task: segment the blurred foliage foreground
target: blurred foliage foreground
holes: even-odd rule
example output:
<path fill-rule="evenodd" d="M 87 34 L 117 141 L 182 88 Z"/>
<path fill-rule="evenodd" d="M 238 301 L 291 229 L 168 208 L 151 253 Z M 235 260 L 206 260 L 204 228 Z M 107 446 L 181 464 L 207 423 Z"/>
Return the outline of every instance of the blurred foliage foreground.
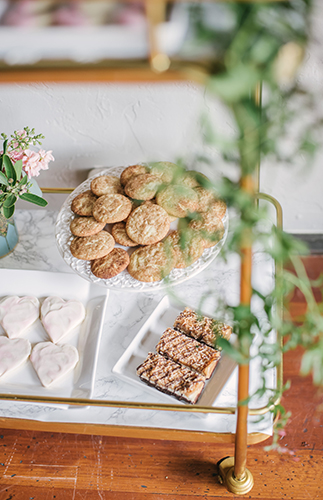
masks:
<path fill-rule="evenodd" d="M 208 115 L 203 116 L 203 138 L 205 146 L 216 147 L 226 164 L 237 169 L 236 182 L 227 176 L 217 182 L 216 189 L 236 216 L 234 226 L 227 240 L 226 252 L 240 252 L 245 243 L 258 244 L 274 259 L 281 272 L 277 273 L 275 287 L 270 294 L 264 296 L 255 288 L 252 293 L 262 304 L 261 321 L 248 305 L 231 306 L 226 303 L 220 313 L 230 319 L 239 342 L 235 348 L 223 339 L 219 340 L 219 346 L 240 364 L 251 362 L 252 355 L 261 357 L 261 372 L 262 382 L 255 396 L 266 396 L 274 416 L 280 415 L 271 448 L 287 452 L 279 446 L 279 438 L 289 415 L 277 400 L 286 387 L 268 388 L 266 382 L 266 370 L 278 366 L 283 352 L 301 345 L 304 349 L 301 370 L 303 375 L 312 374 L 314 383 L 321 386 L 323 382 L 323 319 L 320 309 L 313 296 L 311 283 L 307 276 L 299 256 L 307 251 L 303 244 L 276 226 L 267 227 L 268 214 L 265 209 L 257 207 L 253 190 L 241 189 L 243 179 L 253 177 L 260 161 L 265 160 L 273 165 L 310 167 L 317 148 L 315 137 L 323 122 L 315 113 L 315 95 L 304 89 L 296 77 L 297 69 L 302 61 L 309 36 L 311 7 L 311 0 L 294 0 L 289 2 L 237 3 L 230 2 L 217 4 L 218 14 L 226 21 L 220 30 L 212 25 L 199 3 L 191 7 L 195 45 L 214 53 L 222 65 L 209 77 L 208 90 L 223 102 L 233 118 L 235 134 L 225 137 L 215 131 Z M 299 288 L 306 298 L 308 305 L 306 314 L 298 324 L 292 320 L 286 307 L 283 316 L 279 313 L 282 297 L 289 296 L 295 287 Z M 262 82 L 262 104 L 254 98 L 258 82 Z M 273 340 L 272 331 L 278 331 L 283 338 L 283 342 Z M 201 155 L 195 160 L 201 164 L 210 162 L 206 156 Z M 282 270 L 285 262 L 292 263 L 292 271 Z M 250 349 L 257 336 L 257 350 Z M 308 114 L 313 118 L 309 121 L 302 118 Z"/>

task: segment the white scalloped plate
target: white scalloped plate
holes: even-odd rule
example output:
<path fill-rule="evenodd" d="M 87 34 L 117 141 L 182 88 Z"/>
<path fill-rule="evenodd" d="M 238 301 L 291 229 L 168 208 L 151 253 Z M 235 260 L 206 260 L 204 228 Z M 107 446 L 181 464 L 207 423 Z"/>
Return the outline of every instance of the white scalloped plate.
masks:
<path fill-rule="evenodd" d="M 96 177 L 103 175 L 120 175 L 122 171 L 126 167 L 111 167 L 98 170 L 97 174 L 90 177 L 76 188 L 68 197 L 64 203 L 58 215 L 55 228 L 55 234 L 58 247 L 61 254 L 66 263 L 71 267 L 73 271 L 88 281 L 110 289 L 118 290 L 137 291 L 141 292 L 146 291 L 151 291 L 164 289 L 172 285 L 180 284 L 196 275 L 205 269 L 215 258 L 219 253 L 224 244 L 227 237 L 229 222 L 227 212 L 223 220 L 225 230 L 223 238 L 214 246 L 205 250 L 202 256 L 190 266 L 184 269 L 173 269 L 166 279 L 156 282 L 148 283 L 139 281 L 135 279 L 125 270 L 113 278 L 109 279 L 100 279 L 93 275 L 91 271 L 91 261 L 87 261 L 78 259 L 73 256 L 70 251 L 70 244 L 74 237 L 71 233 L 70 228 L 70 224 L 75 215 L 71 209 L 72 200 L 78 195 L 90 189 L 91 181 Z"/>

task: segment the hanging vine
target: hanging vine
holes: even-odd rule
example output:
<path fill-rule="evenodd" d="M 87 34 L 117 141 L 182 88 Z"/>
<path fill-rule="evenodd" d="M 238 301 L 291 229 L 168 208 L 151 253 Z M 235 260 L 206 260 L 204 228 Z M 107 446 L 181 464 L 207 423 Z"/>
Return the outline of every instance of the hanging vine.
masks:
<path fill-rule="evenodd" d="M 280 414 L 271 448 L 286 452 L 278 444 L 289 415 L 279 402 L 283 391 L 288 385 L 274 389 L 267 386 L 266 371 L 279 365 L 282 353 L 301 345 L 304 349 L 301 368 L 302 375 L 312 374 L 314 384 L 323 385 L 323 318 L 312 292 L 313 283 L 309 279 L 300 258 L 306 251 L 304 244 L 275 226 L 268 229 L 268 214 L 266 208 L 256 206 L 254 193 L 241 190 L 241 178 L 254 175 L 260 162 L 265 159 L 273 165 L 310 165 L 317 149 L 315 134 L 322 126 L 322 118 L 315 113 L 315 96 L 304 89 L 294 76 L 303 58 L 310 31 L 311 0 L 293 0 L 289 2 L 223 3 L 216 6 L 223 30 L 211 26 L 202 4 L 195 4 L 190 8 L 191 30 L 195 49 L 209 58 L 212 53 L 215 71 L 209 78 L 208 91 L 224 103 L 233 119 L 235 134 L 226 137 L 215 131 L 208 114 L 203 115 L 203 140 L 206 147 L 216 148 L 225 163 L 239 172 L 237 181 L 226 175 L 216 185 L 217 191 L 237 217 L 238 222 L 228 236 L 225 253 L 235 252 L 240 254 L 243 241 L 247 231 L 253 244 L 257 244 L 281 266 L 287 262 L 292 264 L 291 272 L 285 269 L 277 275 L 275 288 L 265 296 L 255 288 L 252 295 L 262 304 L 261 319 L 250 306 L 222 304 L 220 314 L 230 318 L 239 342 L 235 346 L 220 338 L 217 344 L 240 364 L 249 363 L 254 356 L 261 357 L 261 379 L 258 390 L 245 403 L 256 396 L 267 396 L 269 406 L 275 417 Z M 301 323 L 295 324 L 288 311 L 287 304 L 283 303 L 284 313 L 281 319 L 277 306 L 283 297 L 288 297 L 295 288 L 300 289 L 308 302 L 307 311 Z M 252 93 L 262 82 L 262 102 L 260 106 Z M 211 162 L 203 153 L 196 158 L 196 163 Z M 283 340 L 283 347 L 279 339 L 273 340 L 272 331 L 278 331 Z M 300 114 L 307 116 L 309 110 L 312 120 L 299 120 Z M 257 336 L 257 349 L 248 352 Z M 220 306 L 217 301 L 217 315 Z M 204 296 L 200 305 L 202 310 Z"/>

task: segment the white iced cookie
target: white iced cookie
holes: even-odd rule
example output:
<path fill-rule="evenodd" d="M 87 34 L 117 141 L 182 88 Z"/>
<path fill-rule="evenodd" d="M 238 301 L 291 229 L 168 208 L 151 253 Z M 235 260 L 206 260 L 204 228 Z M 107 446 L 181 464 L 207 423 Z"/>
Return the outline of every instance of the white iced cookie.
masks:
<path fill-rule="evenodd" d="M 39 302 L 37 298 L 32 296 L 26 296 L 22 297 L 14 296 L 8 296 L 0 301 L 0 323 L 9 338 L 14 338 L 18 337 L 34 323 L 39 317 Z"/>
<path fill-rule="evenodd" d="M 77 349 L 71 345 L 57 345 L 50 342 L 43 342 L 35 345 L 30 356 L 30 359 L 37 374 L 43 386 L 47 387 L 62 377 L 68 374 L 76 365 L 79 359 L 79 355 Z"/>
<path fill-rule="evenodd" d="M 44 301 L 41 307 L 41 321 L 52 342 L 57 343 L 84 320 L 85 316 L 85 308 L 81 302 L 74 300 L 66 301 L 59 297 L 47 297 Z"/>
<path fill-rule="evenodd" d="M 31 349 L 31 345 L 29 340 L 21 338 L 11 339 L 4 336 L 0 336 L 0 377 L 5 374 L 13 370 L 18 367 L 27 360 L 30 354 Z"/>

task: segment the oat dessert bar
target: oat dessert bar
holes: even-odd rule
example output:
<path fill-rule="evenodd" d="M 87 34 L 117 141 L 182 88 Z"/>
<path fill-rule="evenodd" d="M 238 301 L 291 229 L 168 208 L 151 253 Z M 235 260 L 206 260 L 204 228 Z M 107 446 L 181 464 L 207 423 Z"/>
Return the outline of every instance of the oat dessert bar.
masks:
<path fill-rule="evenodd" d="M 137 374 L 142 380 L 160 391 L 192 404 L 196 403 L 204 387 L 205 381 L 205 377 L 164 357 L 157 353 L 149 353 L 144 362 L 137 368 Z"/>
<path fill-rule="evenodd" d="M 187 307 L 176 317 L 173 327 L 175 329 L 182 333 L 214 348 L 215 346 L 216 340 L 219 336 L 229 340 L 233 329 L 228 325 L 221 322 L 205 316 L 201 316 L 188 307 Z"/>
<path fill-rule="evenodd" d="M 221 355 L 220 351 L 214 349 L 171 328 L 167 328 L 161 337 L 161 338 L 156 347 L 157 352 L 165 357 L 185 366 L 194 371 L 204 376 L 208 379 L 210 378 L 219 360 Z"/>

